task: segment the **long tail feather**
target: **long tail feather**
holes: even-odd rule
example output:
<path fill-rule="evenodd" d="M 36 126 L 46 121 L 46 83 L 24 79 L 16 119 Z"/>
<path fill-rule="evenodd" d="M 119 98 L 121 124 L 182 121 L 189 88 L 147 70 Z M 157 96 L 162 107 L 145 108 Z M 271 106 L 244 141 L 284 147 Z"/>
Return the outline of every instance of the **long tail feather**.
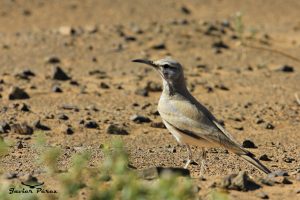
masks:
<path fill-rule="evenodd" d="M 271 173 L 271 171 L 258 160 L 256 159 L 252 153 L 248 152 L 245 154 L 239 154 L 239 156 L 240 156 L 247 161 L 262 171 L 267 174 Z"/>

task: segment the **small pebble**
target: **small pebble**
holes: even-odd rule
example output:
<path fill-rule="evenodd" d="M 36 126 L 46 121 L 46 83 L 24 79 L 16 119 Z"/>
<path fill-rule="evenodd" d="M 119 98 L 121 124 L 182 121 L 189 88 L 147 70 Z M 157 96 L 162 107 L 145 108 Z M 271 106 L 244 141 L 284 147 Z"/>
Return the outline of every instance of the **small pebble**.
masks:
<path fill-rule="evenodd" d="M 25 90 L 18 87 L 11 87 L 8 97 L 9 100 L 13 100 L 28 99 L 30 98 L 28 94 Z"/>
<path fill-rule="evenodd" d="M 247 148 L 256 148 L 258 147 L 254 144 L 255 143 L 250 140 L 244 140 L 242 144 L 242 147 Z"/>
<path fill-rule="evenodd" d="M 108 125 L 106 129 L 106 133 L 110 134 L 121 135 L 128 135 L 128 134 L 127 130 L 123 127 L 115 124 L 111 124 L 109 125 Z"/>
<path fill-rule="evenodd" d="M 105 89 L 109 89 L 110 88 L 109 85 L 103 82 L 100 83 L 100 88 Z"/>
<path fill-rule="evenodd" d="M 94 129 L 99 127 L 97 123 L 98 122 L 96 122 L 92 120 L 91 120 L 87 122 L 86 122 L 84 126 L 87 128 Z"/>
<path fill-rule="evenodd" d="M 259 160 L 266 161 L 273 161 L 265 154 L 264 154 L 260 156 L 259 159 Z"/>
<path fill-rule="evenodd" d="M 148 90 L 144 88 L 140 89 L 137 89 L 135 92 L 135 94 L 146 97 L 149 95 Z"/>
<path fill-rule="evenodd" d="M 290 73 L 294 72 L 294 68 L 292 66 L 286 65 L 284 65 L 277 70 L 278 71 L 280 71 Z"/>
<path fill-rule="evenodd" d="M 267 123 L 266 128 L 266 129 L 273 130 L 275 127 L 273 124 L 269 123 Z"/>
<path fill-rule="evenodd" d="M 69 118 L 67 115 L 63 114 L 59 114 L 58 117 L 58 119 L 63 120 L 68 120 Z"/>
<path fill-rule="evenodd" d="M 63 92 L 61 88 L 59 87 L 61 86 L 55 85 L 52 87 L 52 91 L 56 93 L 62 93 Z"/>
<path fill-rule="evenodd" d="M 24 123 L 20 124 L 16 124 L 12 125 L 11 129 L 14 130 L 12 131 L 18 134 L 25 135 L 29 135 L 33 134 L 33 128 L 28 125 L 26 124 L 28 123 Z"/>
<path fill-rule="evenodd" d="M 58 80 L 63 81 L 70 80 L 70 77 L 58 66 L 53 66 L 52 71 L 51 79 L 52 78 L 54 80 Z"/>
<path fill-rule="evenodd" d="M 139 115 L 132 115 L 130 118 L 130 120 L 134 122 L 139 124 L 140 123 L 148 123 L 152 121 L 147 117 Z"/>

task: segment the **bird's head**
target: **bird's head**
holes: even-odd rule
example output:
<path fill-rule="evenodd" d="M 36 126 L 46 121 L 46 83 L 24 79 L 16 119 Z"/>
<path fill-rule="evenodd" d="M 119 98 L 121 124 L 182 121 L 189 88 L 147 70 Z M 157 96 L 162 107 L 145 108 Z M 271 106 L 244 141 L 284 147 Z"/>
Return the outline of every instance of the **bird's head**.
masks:
<path fill-rule="evenodd" d="M 147 64 L 151 66 L 158 71 L 163 80 L 173 85 L 182 81 L 184 81 L 183 69 L 182 68 L 181 64 L 172 58 L 171 57 L 167 57 L 162 59 L 154 61 L 153 61 L 145 59 L 136 59 L 132 61 L 135 62 Z"/>

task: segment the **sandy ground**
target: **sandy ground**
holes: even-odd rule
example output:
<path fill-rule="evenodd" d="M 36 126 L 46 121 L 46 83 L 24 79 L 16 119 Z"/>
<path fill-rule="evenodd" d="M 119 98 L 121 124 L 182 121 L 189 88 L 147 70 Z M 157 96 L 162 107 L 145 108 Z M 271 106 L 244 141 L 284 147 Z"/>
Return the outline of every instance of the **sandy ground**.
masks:
<path fill-rule="evenodd" d="M 123 140 L 130 155 L 131 164 L 139 169 L 155 166 L 174 167 L 183 167 L 187 154 L 186 150 L 178 145 L 166 129 L 152 127 L 154 122 L 162 122 L 155 110 L 161 91 L 148 91 L 148 96 L 136 94 L 137 90 L 146 88 L 148 81 L 159 85 L 161 80 L 155 72 L 145 66 L 132 63 L 131 59 L 142 58 L 159 59 L 169 54 L 183 64 L 189 88 L 194 96 L 211 110 L 217 118 L 223 121 L 227 130 L 241 143 L 246 139 L 253 141 L 258 148 L 249 150 L 259 157 L 265 153 L 271 161 L 261 161 L 271 169 L 288 171 L 292 184 L 277 184 L 249 192 L 228 191 L 233 199 L 259 199 L 258 194 L 264 192 L 272 199 L 300 199 L 300 175 L 299 152 L 300 106 L 296 101 L 295 92 L 300 96 L 300 75 L 299 71 L 300 57 L 300 2 L 296 0 L 257 1 L 221 0 L 163 1 L 129 0 L 99 1 L 95 0 L 49 1 L 34 0 L 26 1 L 2 0 L 0 4 L 0 113 L 0 120 L 12 125 L 25 122 L 31 124 L 38 119 L 52 130 L 46 131 L 49 145 L 63 147 L 66 156 L 60 162 L 62 168 L 68 167 L 70 154 L 86 149 L 93 151 L 92 166 L 100 162 L 103 156 L 100 146 L 118 137 Z M 193 165 L 189 168 L 195 181 L 200 187 L 199 196 L 205 199 L 212 183 L 232 173 L 245 170 L 255 178 L 263 176 L 260 172 L 236 156 L 221 149 L 209 149 L 208 154 L 206 181 L 198 181 L 199 165 Z M 31 147 L 35 135 L 21 135 L 11 131 L 0 134 L 5 139 L 14 143 L 8 156 L 1 158 L 0 166 L 3 172 L 36 173 L 40 168 L 35 161 L 37 153 Z M 23 100 L 12 100 L 8 99 L 11 86 L 17 86 L 25 90 L 31 98 Z M 73 80 L 61 81 L 51 79 L 53 66 L 60 66 Z M 108 134 L 106 129 L 111 124 L 117 124 L 127 130 L 129 134 L 120 136 Z M 134 113 L 150 118 L 152 122 L 138 124 L 129 119 Z M 25 79 L 15 75 L 29 68 L 35 75 Z M 84 124 L 92 120 L 98 124 L 98 128 L 86 128 Z M 285 72 L 279 69 L 285 65 L 293 67 L 293 72 Z M 30 112 L 21 111 L 22 103 L 29 105 Z M 63 105 L 71 105 L 77 109 L 62 109 Z M 68 126 L 75 132 L 70 135 L 65 133 Z M 61 93 L 53 92 L 55 86 L 61 89 Z M 200 154 L 200 149 L 192 148 L 196 155 Z M 237 13 L 241 13 L 242 21 L 238 22 Z M 220 40 L 227 46 L 220 47 Z M 23 148 L 17 148 L 21 140 Z M 54 63 L 53 58 L 58 58 L 59 62 Z M 212 46 L 219 43 L 219 47 Z"/>

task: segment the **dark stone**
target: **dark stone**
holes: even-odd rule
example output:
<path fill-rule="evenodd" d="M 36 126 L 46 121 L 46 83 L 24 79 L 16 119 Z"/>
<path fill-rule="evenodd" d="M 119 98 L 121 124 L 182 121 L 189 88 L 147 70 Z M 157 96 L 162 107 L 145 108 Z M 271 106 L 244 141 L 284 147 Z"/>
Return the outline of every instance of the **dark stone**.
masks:
<path fill-rule="evenodd" d="M 246 172 L 242 171 L 241 171 L 237 174 L 232 174 L 224 178 L 222 182 L 221 183 L 221 187 L 224 188 L 231 190 L 245 191 L 254 190 L 255 190 L 261 187 L 261 186 L 256 183 L 250 178 Z"/>
<path fill-rule="evenodd" d="M 87 25 L 89 26 L 85 26 L 84 29 L 87 33 L 92 34 L 97 32 L 98 30 L 98 29 L 97 25 Z"/>
<path fill-rule="evenodd" d="M 67 126 L 66 133 L 68 135 L 72 135 L 74 132 L 73 128 L 69 126 L 68 128 Z"/>
<path fill-rule="evenodd" d="M 258 119 L 256 122 L 256 124 L 260 124 L 266 122 L 262 119 Z"/>
<path fill-rule="evenodd" d="M 47 58 L 46 61 L 47 63 L 52 64 L 57 64 L 61 62 L 60 58 L 59 58 L 55 56 L 51 56 Z"/>
<path fill-rule="evenodd" d="M 191 12 L 186 6 L 182 6 L 180 10 L 181 10 L 182 13 L 187 15 L 191 14 Z"/>
<path fill-rule="evenodd" d="M 148 90 L 144 88 L 140 89 L 137 89 L 135 92 L 135 94 L 146 97 L 149 95 Z"/>
<path fill-rule="evenodd" d="M 134 122 L 139 124 L 140 123 L 148 123 L 152 121 L 147 117 L 139 115 L 132 115 L 130 118 L 130 120 Z"/>
<path fill-rule="evenodd" d="M 287 163 L 293 163 L 291 162 L 295 161 L 295 159 L 290 157 L 285 157 L 284 156 L 283 161 Z"/>
<path fill-rule="evenodd" d="M 62 109 L 67 110 L 71 110 L 78 111 L 79 110 L 75 105 L 65 104 L 61 106 Z"/>
<path fill-rule="evenodd" d="M 24 147 L 21 140 L 20 142 L 19 140 L 17 147 L 18 149 L 22 149 Z"/>
<path fill-rule="evenodd" d="M 222 26 L 228 28 L 232 27 L 231 26 L 229 21 L 227 20 L 223 20 L 221 23 Z"/>
<path fill-rule="evenodd" d="M 26 91 L 18 87 L 12 87 L 10 90 L 8 98 L 9 98 L 9 100 L 27 99 L 29 99 L 30 98 L 28 94 L 25 92 Z"/>
<path fill-rule="evenodd" d="M 282 184 L 291 184 L 294 183 L 287 178 L 288 177 L 283 177 Z"/>
<path fill-rule="evenodd" d="M 63 81 L 70 80 L 70 77 L 58 66 L 54 66 L 52 70 L 52 73 L 51 78 L 54 80 L 58 80 Z"/>
<path fill-rule="evenodd" d="M 156 128 L 160 128 L 165 129 L 166 128 L 164 124 L 162 123 L 164 122 L 152 122 L 150 125 L 151 127 Z"/>
<path fill-rule="evenodd" d="M 93 71 L 89 71 L 89 75 L 106 75 L 106 72 L 105 71 L 95 70 L 91 70 Z"/>
<path fill-rule="evenodd" d="M 29 112 L 30 110 L 28 105 L 24 103 L 22 103 L 20 107 L 20 110 L 24 112 Z"/>
<path fill-rule="evenodd" d="M 55 85 L 52 87 L 52 91 L 56 93 L 62 93 L 63 92 L 61 88 L 59 87 L 61 86 Z"/>
<path fill-rule="evenodd" d="M 67 26 L 63 26 L 59 28 L 58 31 L 61 35 L 68 36 L 74 36 L 79 34 L 80 32 L 80 31 L 75 29 L 74 27 Z"/>
<path fill-rule="evenodd" d="M 10 131 L 11 129 L 10 125 L 6 122 L 2 121 L 0 123 L 0 133 L 6 133 Z"/>
<path fill-rule="evenodd" d="M 22 13 L 24 16 L 31 16 L 32 14 L 32 12 L 30 10 L 26 9 L 24 9 Z"/>
<path fill-rule="evenodd" d="M 152 49 L 157 50 L 162 50 L 166 49 L 166 45 L 164 43 L 160 43 L 155 45 L 154 46 L 153 44 Z"/>
<path fill-rule="evenodd" d="M 41 124 L 40 120 L 37 120 L 33 122 L 32 125 L 35 129 L 38 129 L 46 131 L 51 130 L 50 128 L 42 124 Z"/>
<path fill-rule="evenodd" d="M 255 143 L 250 140 L 244 140 L 242 146 L 242 147 L 247 148 L 256 148 L 258 147 L 254 144 Z"/>
<path fill-rule="evenodd" d="M 266 128 L 267 129 L 273 130 L 275 127 L 273 124 L 269 123 L 267 123 Z"/>
<path fill-rule="evenodd" d="M 193 159 L 190 163 L 190 165 L 200 165 L 195 161 Z M 183 163 L 186 164 L 188 160 L 184 160 Z"/>
<path fill-rule="evenodd" d="M 152 111 L 151 114 L 155 116 L 159 116 L 160 115 L 158 111 L 159 110 L 154 110 L 156 111 Z"/>
<path fill-rule="evenodd" d="M 129 42 L 132 41 L 136 41 L 137 40 L 136 37 L 132 36 L 124 36 L 124 40 Z"/>
<path fill-rule="evenodd" d="M 234 129 L 242 131 L 245 129 L 241 126 L 237 127 L 234 127 Z"/>
<path fill-rule="evenodd" d="M 35 76 L 35 72 L 34 74 L 31 70 L 28 69 L 26 69 L 21 72 L 16 74 L 15 77 L 21 79 L 29 80 L 31 78 L 29 77 L 34 77 Z"/>
<path fill-rule="evenodd" d="M 31 174 L 27 174 L 25 177 L 25 181 L 21 183 L 31 186 L 29 185 L 39 185 L 43 184 L 43 182 L 39 182 L 38 179 Z"/>
<path fill-rule="evenodd" d="M 258 193 L 257 194 L 256 196 L 262 199 L 269 199 L 269 196 L 264 192 L 262 191 Z"/>
<path fill-rule="evenodd" d="M 63 114 L 59 114 L 58 117 L 58 119 L 63 120 L 68 120 L 70 118 L 68 116 L 62 113 Z"/>
<path fill-rule="evenodd" d="M 92 120 L 91 120 L 85 123 L 85 125 L 86 128 L 94 129 L 99 127 L 97 123 L 98 122 L 96 122 Z"/>
<path fill-rule="evenodd" d="M 210 86 L 205 86 L 205 88 L 209 94 L 210 93 L 214 91 L 214 89 Z"/>
<path fill-rule="evenodd" d="M 213 35 L 213 33 L 217 33 L 219 30 L 215 25 L 211 24 L 208 26 L 207 27 L 204 33 L 206 35 Z"/>
<path fill-rule="evenodd" d="M 103 82 L 100 83 L 100 88 L 105 89 L 109 89 L 110 88 L 109 85 Z"/>
<path fill-rule="evenodd" d="M 215 87 L 222 90 L 229 91 L 229 88 L 223 84 L 222 83 L 215 86 Z"/>
<path fill-rule="evenodd" d="M 71 84 L 69 85 L 78 86 L 81 85 L 77 82 L 79 81 L 74 80 L 70 80 L 69 84 L 70 83 Z"/>
<path fill-rule="evenodd" d="M 294 72 L 294 68 L 292 66 L 286 65 L 284 65 L 277 70 L 279 71 L 285 72 L 289 73 Z"/>
<path fill-rule="evenodd" d="M 26 124 L 28 123 L 24 123 L 20 124 L 16 124 L 12 125 L 11 129 L 14 130 L 12 131 L 18 134 L 25 135 L 29 135 L 33 134 L 33 128 L 28 125 Z"/>
<path fill-rule="evenodd" d="M 8 179 L 13 179 L 18 178 L 18 173 L 14 172 L 9 172 L 5 174 L 5 178 Z"/>
<path fill-rule="evenodd" d="M 138 171 L 138 176 L 143 179 L 150 180 L 156 179 L 162 176 L 163 174 L 168 173 L 172 173 L 176 174 L 180 176 L 183 176 L 190 177 L 190 172 L 188 169 L 180 168 L 170 168 L 156 167 L 152 167 L 154 168 L 149 168 L 141 170 Z"/>
<path fill-rule="evenodd" d="M 220 49 L 229 49 L 229 46 L 224 43 L 223 41 L 218 41 L 220 42 L 214 42 L 212 45 L 213 48 Z"/>
<path fill-rule="evenodd" d="M 264 154 L 260 156 L 259 159 L 259 160 L 266 161 L 273 161 L 265 154 Z"/>
<path fill-rule="evenodd" d="M 106 129 L 106 133 L 110 134 L 121 135 L 128 135 L 128 133 L 126 129 L 125 128 L 115 124 L 111 124 L 109 125 L 108 125 Z"/>

